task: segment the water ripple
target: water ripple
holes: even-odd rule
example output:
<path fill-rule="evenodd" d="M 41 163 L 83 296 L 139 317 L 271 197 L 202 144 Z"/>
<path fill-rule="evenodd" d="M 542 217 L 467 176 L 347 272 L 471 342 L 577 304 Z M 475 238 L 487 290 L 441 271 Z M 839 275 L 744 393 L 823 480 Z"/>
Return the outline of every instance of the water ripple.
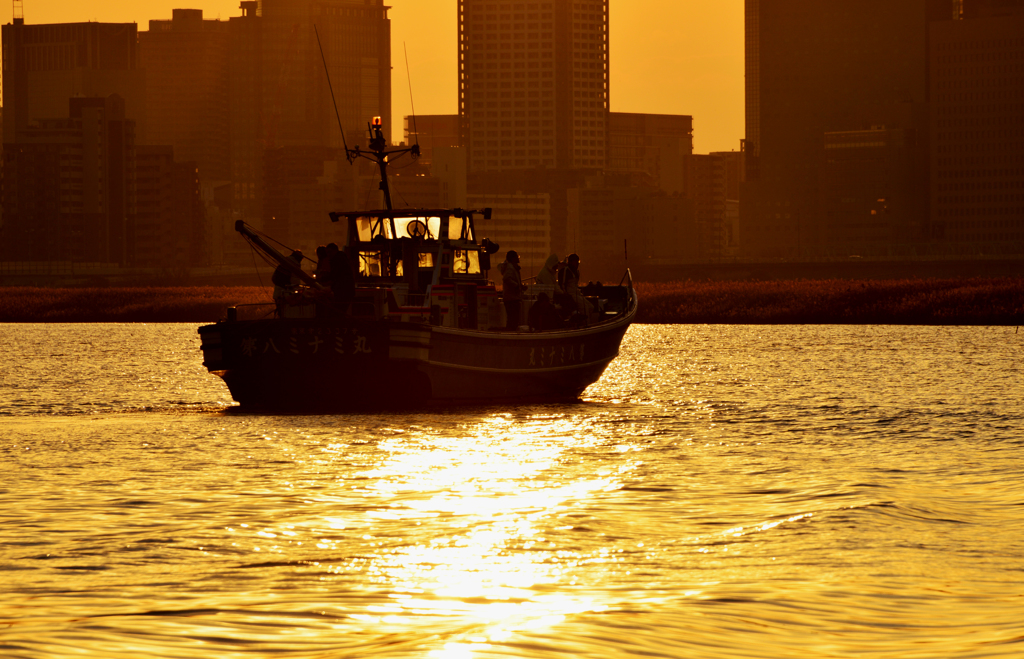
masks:
<path fill-rule="evenodd" d="M 0 654 L 6 657 L 438 657 L 443 659 L 505 657 L 875 657 L 887 659 L 1020 656 L 1024 651 L 1024 515 L 1020 396 L 1021 336 L 986 328 L 799 327 L 633 327 L 617 359 L 580 404 L 439 410 L 403 414 L 275 417 L 233 413 L 225 387 L 201 367 L 195 325 L 0 326 L 15 358 L 0 365 L 0 471 L 0 552 L 5 594 L 0 604 Z"/>

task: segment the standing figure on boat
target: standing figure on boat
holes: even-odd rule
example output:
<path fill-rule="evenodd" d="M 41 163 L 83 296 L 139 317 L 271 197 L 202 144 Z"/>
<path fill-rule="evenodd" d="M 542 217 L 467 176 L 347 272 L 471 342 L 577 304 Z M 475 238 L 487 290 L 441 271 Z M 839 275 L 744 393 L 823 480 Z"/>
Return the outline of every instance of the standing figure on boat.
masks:
<path fill-rule="evenodd" d="M 563 292 L 561 287 L 558 282 L 558 272 L 563 264 L 560 263 L 559 258 L 556 254 L 550 254 L 536 278 L 536 283 L 541 285 L 553 287 L 555 293 L 559 293 Z"/>
<path fill-rule="evenodd" d="M 542 292 L 537 295 L 537 299 L 530 308 L 528 315 L 528 325 L 535 331 L 541 331 L 559 329 L 564 327 L 564 323 L 557 310 L 548 297 L 546 293 Z"/>
<path fill-rule="evenodd" d="M 297 292 L 300 280 L 292 274 L 292 269 L 282 262 L 275 270 L 272 276 L 272 282 L 274 286 L 273 298 L 277 307 L 277 313 L 279 317 L 283 317 L 286 304 L 289 297 Z M 294 268 L 301 268 L 301 264 L 303 257 L 301 250 L 296 250 L 291 253 L 289 258 L 294 264 Z"/>
<path fill-rule="evenodd" d="M 335 305 L 342 315 L 347 315 L 348 309 L 354 298 L 356 285 L 355 279 L 347 253 L 339 249 L 336 243 L 327 244 L 327 255 L 330 271 L 329 285 L 334 296 Z"/>
<path fill-rule="evenodd" d="M 566 262 L 560 262 L 557 254 L 551 254 L 536 278 L 538 284 L 551 287 L 552 291 L 550 297 L 555 306 L 562 310 L 563 316 L 568 317 L 576 308 L 575 300 L 566 293 L 561 282 L 564 278 L 563 270 L 567 267 Z"/>
<path fill-rule="evenodd" d="M 321 283 L 329 282 L 330 272 L 330 266 L 326 246 L 321 245 L 316 248 L 316 266 L 313 273 L 315 279 Z"/>
<path fill-rule="evenodd" d="M 506 329 L 513 330 L 517 329 L 520 324 L 521 311 L 524 289 L 520 272 L 520 258 L 517 252 L 509 249 L 506 256 L 506 260 L 499 265 L 503 278 L 502 298 L 506 311 L 507 320 Z"/>
<path fill-rule="evenodd" d="M 583 295 L 579 288 L 580 274 L 580 257 L 574 253 L 567 256 L 565 267 L 561 270 L 562 287 L 566 295 L 571 299 L 574 310 L 586 317 L 590 312 L 589 304 Z"/>

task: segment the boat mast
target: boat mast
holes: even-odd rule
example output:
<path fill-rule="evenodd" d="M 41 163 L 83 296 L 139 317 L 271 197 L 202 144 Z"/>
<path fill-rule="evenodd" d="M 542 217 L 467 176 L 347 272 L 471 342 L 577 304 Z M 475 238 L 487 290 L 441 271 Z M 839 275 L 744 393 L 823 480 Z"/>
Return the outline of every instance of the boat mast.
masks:
<path fill-rule="evenodd" d="M 369 152 L 363 151 L 357 146 L 353 149 L 346 148 L 346 155 L 350 162 L 360 157 L 375 161 L 378 166 L 381 181 L 380 188 L 383 192 L 387 211 L 393 211 L 393 204 L 387 174 L 387 167 L 392 157 L 399 157 L 406 154 L 410 154 L 415 158 L 420 155 L 419 145 L 415 144 L 409 147 L 387 148 L 387 141 L 383 134 L 383 124 L 380 117 L 374 117 L 372 122 L 368 125 L 370 138 L 369 143 Z"/>
<path fill-rule="evenodd" d="M 389 150 L 383 132 L 383 123 L 381 117 L 376 116 L 368 126 L 370 137 L 369 143 L 370 153 L 361 151 L 358 145 L 353 149 L 348 148 L 346 139 L 331 81 L 326 58 L 319 36 L 318 30 L 314 23 L 314 29 L 321 54 L 342 139 L 346 157 L 350 163 L 360 157 L 375 161 L 378 165 L 381 180 L 380 188 L 384 194 L 386 209 L 390 211 L 394 210 L 387 175 L 387 166 L 390 156 L 399 156 L 409 153 L 415 158 L 419 157 L 420 151 L 418 142 L 410 147 L 397 148 Z"/>

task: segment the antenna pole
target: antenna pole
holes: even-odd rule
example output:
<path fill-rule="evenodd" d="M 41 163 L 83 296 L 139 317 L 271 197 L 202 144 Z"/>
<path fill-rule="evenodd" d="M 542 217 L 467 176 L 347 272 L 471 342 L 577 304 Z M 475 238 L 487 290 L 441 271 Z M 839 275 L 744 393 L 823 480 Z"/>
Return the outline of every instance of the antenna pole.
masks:
<path fill-rule="evenodd" d="M 408 53 L 407 48 L 407 44 L 403 41 L 403 46 L 405 53 L 405 57 L 407 68 L 407 75 L 409 87 L 411 108 L 412 112 L 413 132 L 415 136 L 416 145 L 419 146 L 419 137 L 416 119 L 416 115 L 411 80 L 411 71 L 409 65 Z"/>
<path fill-rule="evenodd" d="M 351 164 L 353 159 L 349 152 L 345 135 L 340 116 L 336 99 L 330 77 L 325 55 L 316 25 L 314 23 L 314 29 L 321 54 L 334 107 L 339 127 L 343 141 L 346 157 Z"/>

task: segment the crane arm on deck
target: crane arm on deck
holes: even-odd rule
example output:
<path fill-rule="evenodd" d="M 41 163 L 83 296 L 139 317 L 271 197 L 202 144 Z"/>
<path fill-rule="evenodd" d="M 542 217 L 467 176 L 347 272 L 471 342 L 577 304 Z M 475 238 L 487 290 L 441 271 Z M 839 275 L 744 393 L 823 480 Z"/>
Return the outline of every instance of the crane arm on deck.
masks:
<path fill-rule="evenodd" d="M 269 244 L 258 234 L 254 231 L 242 220 L 237 220 L 234 228 L 241 234 L 253 245 L 277 263 L 286 267 L 290 273 L 301 279 L 305 283 L 316 290 L 327 290 L 327 288 L 317 281 L 309 274 L 303 271 L 301 267 L 292 259 L 283 255 L 279 251 Z"/>

